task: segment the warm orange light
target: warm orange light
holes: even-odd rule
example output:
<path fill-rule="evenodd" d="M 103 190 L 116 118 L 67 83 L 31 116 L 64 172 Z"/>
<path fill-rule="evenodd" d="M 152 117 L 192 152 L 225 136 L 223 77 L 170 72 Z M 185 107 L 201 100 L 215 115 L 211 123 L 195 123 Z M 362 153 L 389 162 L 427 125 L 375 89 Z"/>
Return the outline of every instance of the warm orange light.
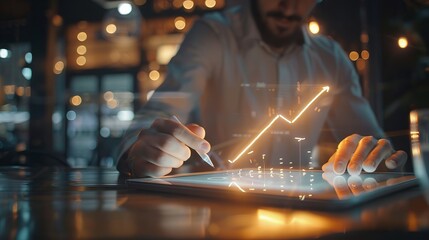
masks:
<path fill-rule="evenodd" d="M 178 50 L 178 45 L 171 45 L 168 44 L 158 47 L 156 54 L 156 59 L 159 64 L 168 64 L 168 63 L 175 54 L 176 56 L 176 54 Z"/>
<path fill-rule="evenodd" d="M 16 90 L 16 94 L 21 97 L 24 96 L 25 92 L 25 88 L 21 86 L 20 88 L 19 86 Z"/>
<path fill-rule="evenodd" d="M 360 38 L 362 43 L 368 43 L 369 39 L 369 37 L 367 33 L 361 33 L 361 34 Z"/>
<path fill-rule="evenodd" d="M 82 102 L 82 98 L 78 95 L 73 96 L 70 100 L 70 103 L 75 106 L 79 106 Z"/>
<path fill-rule="evenodd" d="M 57 27 L 61 26 L 63 23 L 63 18 L 59 15 L 54 15 L 52 19 L 52 24 Z"/>
<path fill-rule="evenodd" d="M 259 221 L 262 221 L 271 224 L 279 225 L 283 225 L 286 224 L 286 219 L 284 215 L 283 214 L 268 210 L 260 209 L 258 209 L 257 213 Z"/>
<path fill-rule="evenodd" d="M 214 0 L 205 0 L 205 4 L 207 8 L 212 8 L 216 6 L 216 1 Z"/>
<path fill-rule="evenodd" d="M 399 47 L 404 49 L 405 48 L 408 46 L 408 41 L 406 37 L 400 37 L 398 40 L 398 45 Z"/>
<path fill-rule="evenodd" d="M 178 18 L 175 18 L 174 22 L 176 29 L 181 30 L 183 30 L 186 26 L 186 22 L 185 18 L 181 17 L 176 17 Z"/>
<path fill-rule="evenodd" d="M 107 33 L 112 34 L 114 34 L 117 30 L 117 28 L 115 24 L 108 24 L 105 29 Z"/>
<path fill-rule="evenodd" d="M 418 122 L 418 113 L 415 111 L 411 111 L 410 114 L 410 136 L 412 141 L 414 142 L 419 140 L 419 136 L 420 134 L 419 130 L 417 126 Z"/>
<path fill-rule="evenodd" d="M 173 0 L 172 5 L 173 3 L 174 8 L 178 9 L 182 7 L 183 5 L 183 0 Z"/>
<path fill-rule="evenodd" d="M 107 102 L 113 99 L 114 99 L 114 95 L 113 92 L 109 91 L 106 91 L 104 94 L 104 98 L 106 102 L 107 100 Z"/>
<path fill-rule="evenodd" d="M 152 81 L 156 81 L 159 80 L 160 76 L 160 75 L 159 71 L 155 70 L 152 70 L 151 72 L 150 70 L 149 77 Z"/>
<path fill-rule="evenodd" d="M 6 85 L 5 84 L 4 89 L 5 94 L 10 95 L 15 93 L 15 85 Z"/>
<path fill-rule="evenodd" d="M 361 72 L 365 70 L 366 66 L 366 64 L 365 60 L 361 59 L 358 59 L 356 62 L 356 66 L 357 70 Z"/>
<path fill-rule="evenodd" d="M 355 51 L 351 51 L 349 54 L 349 56 L 350 60 L 355 61 L 359 58 L 359 53 Z"/>
<path fill-rule="evenodd" d="M 362 59 L 367 60 L 368 60 L 370 55 L 369 52 L 370 51 L 364 50 L 361 52 L 361 55 Z"/>
<path fill-rule="evenodd" d="M 82 42 L 86 40 L 87 40 L 87 34 L 84 32 L 79 32 L 77 35 L 77 39 Z"/>
<path fill-rule="evenodd" d="M 64 69 L 64 65 L 65 66 L 63 61 L 57 61 L 54 65 L 53 73 L 54 72 L 56 74 L 61 74 Z"/>
<path fill-rule="evenodd" d="M 86 46 L 84 45 L 79 45 L 76 50 L 76 51 L 79 55 L 83 55 L 86 54 L 87 50 Z"/>
<path fill-rule="evenodd" d="M 86 57 L 82 56 L 80 56 L 76 59 L 76 63 L 80 66 L 81 66 L 85 65 L 87 60 Z"/>
<path fill-rule="evenodd" d="M 113 109 L 117 107 L 118 105 L 118 104 L 117 100 L 113 99 L 107 102 L 107 106 L 111 109 Z"/>
<path fill-rule="evenodd" d="M 310 21 L 308 26 L 311 33 L 315 34 L 319 33 L 320 29 L 318 22 L 314 21 Z"/>
<path fill-rule="evenodd" d="M 193 8 L 194 6 L 194 2 L 191 0 L 187 0 L 183 1 L 183 4 L 182 4 L 185 9 L 189 10 Z"/>

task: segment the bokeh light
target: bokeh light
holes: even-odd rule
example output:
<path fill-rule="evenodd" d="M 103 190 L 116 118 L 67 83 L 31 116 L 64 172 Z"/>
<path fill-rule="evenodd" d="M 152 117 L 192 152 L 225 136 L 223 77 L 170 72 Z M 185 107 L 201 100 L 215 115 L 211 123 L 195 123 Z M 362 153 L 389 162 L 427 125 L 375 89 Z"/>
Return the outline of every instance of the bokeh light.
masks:
<path fill-rule="evenodd" d="M 349 54 L 349 56 L 350 60 L 355 61 L 359 58 L 359 53 L 355 51 L 351 51 Z"/>
<path fill-rule="evenodd" d="M 319 22 L 314 21 L 310 21 L 308 26 L 311 33 L 316 34 L 320 32 L 320 27 L 318 23 Z"/>
<path fill-rule="evenodd" d="M 81 42 L 85 41 L 87 40 L 87 36 L 86 32 L 79 32 L 77 35 L 77 39 Z"/>
<path fill-rule="evenodd" d="M 400 37 L 398 40 L 398 45 L 399 47 L 404 49 L 405 48 L 408 46 L 408 41 L 406 37 Z"/>
<path fill-rule="evenodd" d="M 176 28 L 176 29 L 181 30 L 183 30 L 186 26 L 186 22 L 185 18 L 181 17 L 177 17 L 176 19 L 175 17 L 174 24 Z"/>

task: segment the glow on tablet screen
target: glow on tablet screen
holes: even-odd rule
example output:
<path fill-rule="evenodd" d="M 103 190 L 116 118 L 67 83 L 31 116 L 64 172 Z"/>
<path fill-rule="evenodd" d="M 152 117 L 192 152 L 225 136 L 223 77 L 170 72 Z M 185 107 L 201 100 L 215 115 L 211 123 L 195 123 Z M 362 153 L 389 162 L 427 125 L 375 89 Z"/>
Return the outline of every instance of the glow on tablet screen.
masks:
<path fill-rule="evenodd" d="M 212 189 L 226 189 L 224 190 L 246 193 L 254 193 L 272 195 L 281 195 L 287 197 L 299 198 L 301 200 L 314 199 L 343 199 L 359 195 L 391 184 L 414 179 L 413 175 L 407 175 L 391 173 L 383 173 L 363 174 L 359 176 L 324 174 L 320 171 L 291 170 L 289 171 L 273 168 L 264 171 L 261 167 L 254 169 L 247 169 L 231 170 L 223 172 L 202 174 L 174 177 L 168 177 L 163 179 L 169 184 Z"/>

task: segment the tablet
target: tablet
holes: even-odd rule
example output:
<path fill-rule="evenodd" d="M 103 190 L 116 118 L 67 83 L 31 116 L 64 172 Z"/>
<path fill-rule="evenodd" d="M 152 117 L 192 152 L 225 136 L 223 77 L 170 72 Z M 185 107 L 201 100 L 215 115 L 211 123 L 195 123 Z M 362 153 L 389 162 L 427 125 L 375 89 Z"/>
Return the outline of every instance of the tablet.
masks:
<path fill-rule="evenodd" d="M 338 176 L 334 174 L 316 170 L 295 170 L 250 168 L 232 170 L 196 173 L 174 175 L 157 178 L 140 178 L 127 180 L 128 186 L 139 189 L 176 194 L 184 194 L 209 198 L 213 198 L 244 202 L 290 207 L 311 208 L 323 210 L 334 210 L 350 208 L 359 204 L 406 189 L 417 186 L 418 182 L 412 173 L 366 173 L 358 176 L 342 175 Z"/>

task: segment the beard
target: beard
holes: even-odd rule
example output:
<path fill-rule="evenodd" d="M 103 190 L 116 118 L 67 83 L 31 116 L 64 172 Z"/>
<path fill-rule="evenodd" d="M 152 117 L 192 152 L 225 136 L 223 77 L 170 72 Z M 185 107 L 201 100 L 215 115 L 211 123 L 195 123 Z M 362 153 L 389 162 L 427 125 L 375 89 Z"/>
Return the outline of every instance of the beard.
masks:
<path fill-rule="evenodd" d="M 251 0 L 251 11 L 257 27 L 261 36 L 262 40 L 267 44 L 272 47 L 278 48 L 282 48 L 290 45 L 294 43 L 302 43 L 303 39 L 301 28 L 293 29 L 292 33 L 281 35 L 282 31 L 287 31 L 287 29 L 280 29 L 278 30 L 280 33 L 276 33 L 270 30 L 266 22 L 264 22 L 263 17 L 258 9 L 259 9 L 258 2 L 255 0 Z M 286 21 L 301 23 L 303 19 L 301 16 L 295 15 L 285 16 L 282 12 L 278 11 L 271 11 L 266 13 L 265 17 L 273 18 L 280 20 L 288 20 Z"/>

